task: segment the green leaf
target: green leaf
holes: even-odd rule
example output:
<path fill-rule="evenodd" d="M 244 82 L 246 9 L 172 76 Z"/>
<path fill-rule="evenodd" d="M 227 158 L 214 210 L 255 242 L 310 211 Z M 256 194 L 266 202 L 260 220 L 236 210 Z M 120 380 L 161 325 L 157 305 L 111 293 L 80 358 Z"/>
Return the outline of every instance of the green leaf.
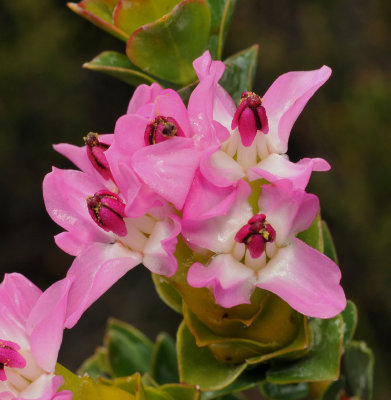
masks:
<path fill-rule="evenodd" d="M 180 400 L 198 400 L 200 396 L 200 392 L 195 387 L 190 385 L 176 384 L 168 384 L 160 387 L 160 391 L 161 390 L 170 395 L 173 399 Z"/>
<path fill-rule="evenodd" d="M 372 400 L 373 382 L 373 374 L 374 360 L 372 351 L 368 347 L 365 342 L 360 342 L 354 341 L 349 344 L 345 351 L 343 359 L 344 372 L 351 392 L 362 400 Z"/>
<path fill-rule="evenodd" d="M 171 308 L 178 313 L 182 314 L 182 298 L 178 291 L 173 287 L 165 277 L 156 274 L 152 274 L 152 278 L 156 289 L 159 296 L 163 301 L 165 303 Z"/>
<path fill-rule="evenodd" d="M 156 81 L 154 78 L 144 73 L 130 61 L 126 55 L 113 51 L 106 51 L 101 53 L 89 62 L 83 64 L 83 68 L 104 73 L 121 80 L 133 86 L 137 86 L 144 83 L 148 85 Z"/>
<path fill-rule="evenodd" d="M 129 376 L 137 372 L 143 373 L 148 371 L 151 358 L 153 345 L 151 341 L 140 332 L 130 325 L 114 319 L 109 321 L 105 341 L 108 352 L 108 358 L 110 367 L 114 376 L 117 377 Z"/>
<path fill-rule="evenodd" d="M 322 222 L 319 212 L 318 214 L 308 229 L 298 234 L 297 237 L 313 248 L 323 253 L 324 249 L 324 245 L 322 227 Z"/>
<path fill-rule="evenodd" d="M 135 30 L 143 25 L 153 22 L 167 14 L 181 1 L 179 0 L 119 0 L 113 16 L 115 25 L 130 35 Z"/>
<path fill-rule="evenodd" d="M 305 398 L 309 394 L 308 383 L 302 383 L 282 385 L 273 384 L 269 382 L 265 381 L 261 386 L 261 390 L 262 394 L 268 398 L 276 400 L 297 400 Z"/>
<path fill-rule="evenodd" d="M 239 104 L 240 98 L 243 91 L 251 91 L 252 89 L 254 79 L 258 60 L 258 45 L 254 45 L 254 46 L 235 54 L 224 61 L 226 68 L 224 73 L 219 83 L 226 89 L 236 103 Z"/>
<path fill-rule="evenodd" d="M 236 0 L 208 0 L 209 5 L 211 13 L 211 22 L 210 35 L 208 45 L 213 59 L 221 59 L 223 47 L 233 13 L 236 4 Z"/>
<path fill-rule="evenodd" d="M 283 384 L 318 381 L 334 380 L 338 378 L 339 374 L 339 368 L 344 330 L 343 318 L 339 315 L 331 319 L 310 319 L 309 326 L 311 341 L 311 346 L 308 355 L 295 361 L 285 364 L 275 365 L 267 374 L 267 380 L 272 383 Z"/>
<path fill-rule="evenodd" d="M 78 374 L 83 376 L 83 375 L 87 374 L 93 379 L 97 379 L 95 378 L 109 376 L 110 372 L 107 363 L 107 351 L 104 347 L 99 347 L 96 351 L 94 355 L 90 357 L 86 360 L 84 362 L 78 370 Z"/>
<path fill-rule="evenodd" d="M 325 221 L 323 219 L 322 224 L 322 229 L 324 241 L 324 254 L 326 255 L 338 264 L 338 260 L 336 251 L 332 237 L 328 227 Z"/>
<path fill-rule="evenodd" d="M 217 399 L 226 399 L 226 397 L 235 393 L 241 392 L 255 386 L 265 379 L 265 372 L 267 367 L 265 365 L 261 365 L 254 368 L 250 368 L 246 369 L 239 377 L 230 384 L 219 390 L 215 391 L 203 392 L 201 396 L 202 400 Z"/>
<path fill-rule="evenodd" d="M 344 324 L 344 334 L 343 347 L 344 349 L 347 345 L 352 339 L 354 335 L 356 329 L 357 323 L 357 309 L 354 303 L 350 300 L 348 300 L 347 305 L 345 309 L 341 314 L 343 318 Z"/>
<path fill-rule="evenodd" d="M 113 17 L 112 17 L 115 6 L 118 0 L 84 0 L 79 3 L 67 3 L 67 6 L 73 11 L 80 16 L 90 21 L 95 25 L 116 37 L 126 42 L 130 36 L 128 34 L 114 25 Z"/>
<path fill-rule="evenodd" d="M 74 374 L 59 364 L 57 364 L 55 373 L 62 376 L 64 379 L 64 385 L 61 386 L 60 390 L 71 390 L 73 395 L 72 400 L 110 400 L 114 399 L 119 400 L 143 400 L 136 398 L 131 394 L 115 386 L 109 386 L 93 380 L 89 377 L 80 377 Z"/>
<path fill-rule="evenodd" d="M 237 365 L 228 364 L 224 364 L 216 360 L 207 347 L 197 348 L 195 340 L 184 321 L 183 321 L 178 330 L 177 339 L 177 346 L 179 367 L 180 381 L 193 385 L 198 385 L 202 391 L 212 391 L 221 389 L 235 381 L 246 367 L 245 363 Z"/>
<path fill-rule="evenodd" d="M 209 34 L 210 20 L 210 11 L 206 0 L 184 0 L 174 8 L 172 12 L 157 21 L 141 27 L 132 34 L 128 42 L 126 51 L 128 56 L 133 63 L 146 72 L 166 80 L 182 85 L 186 85 L 195 79 L 195 73 L 191 62 L 205 50 Z"/>
<path fill-rule="evenodd" d="M 169 335 L 165 333 L 161 333 L 158 337 L 155 345 L 153 350 L 152 357 L 150 373 L 153 379 L 160 384 L 179 382 L 178 370 L 178 366 L 175 343 L 174 342 Z"/>

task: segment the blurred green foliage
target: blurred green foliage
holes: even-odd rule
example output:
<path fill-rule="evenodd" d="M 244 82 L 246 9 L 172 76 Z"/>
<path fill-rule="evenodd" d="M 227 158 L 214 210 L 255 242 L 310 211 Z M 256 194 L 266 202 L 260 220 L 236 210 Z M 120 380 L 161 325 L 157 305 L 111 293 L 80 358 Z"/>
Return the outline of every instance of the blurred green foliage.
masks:
<path fill-rule="evenodd" d="M 312 0 L 271 2 L 256 0 L 241 0 L 237 5 L 223 58 L 257 43 L 261 45 L 255 90 L 262 95 L 275 78 L 286 71 L 319 68 L 323 63 L 333 68 L 332 78 L 312 99 L 295 125 L 291 136 L 289 154 L 295 160 L 305 157 L 325 157 L 332 166 L 331 172 L 314 174 L 309 190 L 320 196 L 323 214 L 334 237 L 343 276 L 343 285 L 347 293 L 358 305 L 359 319 L 357 338 L 367 340 L 376 353 L 374 399 L 390 398 L 391 345 L 389 339 L 391 331 L 390 269 L 391 193 L 391 54 L 390 49 L 391 23 L 391 3 L 387 0 Z M 51 150 L 50 144 L 63 141 L 81 145 L 83 136 L 87 131 L 112 132 L 116 120 L 125 110 L 132 91 L 129 86 L 109 77 L 82 70 L 81 63 L 107 48 L 122 52 L 124 45 L 71 13 L 63 0 L 5 0 L 0 3 L 0 137 L 1 183 L 3 188 L 0 251 L 4 260 L 1 272 L 20 271 L 43 287 L 64 274 L 72 259 L 56 248 L 51 237 L 60 230 L 46 217 L 41 192 L 41 180 L 52 164 L 65 168 L 71 166 Z M 166 326 L 176 317 L 163 306 L 159 308 L 146 304 L 146 310 L 126 310 L 119 318 L 126 319 L 153 336 L 162 329 L 176 331 Z M 103 318 L 116 313 L 124 295 L 128 301 L 145 292 L 144 285 L 150 285 L 147 276 L 133 270 L 130 278 L 119 284 L 109 300 L 99 305 Z M 83 340 L 74 335 L 63 357 L 64 363 L 74 368 L 91 351 L 76 344 L 86 344 L 86 338 L 101 322 L 82 322 L 73 335 L 80 334 Z M 156 300 L 151 285 L 151 304 Z M 100 332 L 92 346 L 99 343 Z"/>

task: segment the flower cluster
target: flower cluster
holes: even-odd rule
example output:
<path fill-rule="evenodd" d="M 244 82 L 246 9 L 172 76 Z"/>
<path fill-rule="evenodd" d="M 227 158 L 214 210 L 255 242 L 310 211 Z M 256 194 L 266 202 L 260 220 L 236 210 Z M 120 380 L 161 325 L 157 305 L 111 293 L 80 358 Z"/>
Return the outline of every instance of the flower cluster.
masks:
<path fill-rule="evenodd" d="M 89 133 L 85 138 L 85 147 L 79 147 L 68 144 L 58 144 L 54 148 L 73 162 L 81 171 L 55 169 L 45 177 L 43 188 L 46 207 L 53 220 L 66 230 L 55 237 L 58 246 L 76 258 L 71 268 L 83 274 L 93 269 L 98 276 L 96 285 L 109 287 L 125 273 L 140 263 L 156 274 L 171 277 L 177 272 L 176 245 L 180 235 L 195 254 L 201 254 L 203 262 L 194 262 L 188 270 L 187 281 L 192 287 L 207 287 L 213 292 L 216 303 L 226 308 L 249 302 L 252 293 L 256 287 L 275 293 L 300 313 L 313 317 L 328 318 L 336 315 L 345 307 L 346 299 L 340 284 L 340 270 L 334 262 L 299 239 L 296 235 L 309 227 L 319 212 L 319 202 L 316 196 L 304 191 L 313 171 L 327 171 L 330 167 L 326 160 L 305 158 L 296 163 L 291 162 L 286 154 L 290 130 L 305 105 L 314 93 L 331 75 L 330 69 L 324 66 L 318 70 L 286 73 L 277 79 L 262 98 L 251 92 L 243 92 L 239 108 L 218 82 L 224 71 L 224 63 L 212 59 L 207 51 L 193 63 L 200 82 L 192 93 L 187 108 L 176 91 L 163 89 L 157 84 L 139 86 L 132 97 L 126 114 L 118 119 L 113 134 Z"/>

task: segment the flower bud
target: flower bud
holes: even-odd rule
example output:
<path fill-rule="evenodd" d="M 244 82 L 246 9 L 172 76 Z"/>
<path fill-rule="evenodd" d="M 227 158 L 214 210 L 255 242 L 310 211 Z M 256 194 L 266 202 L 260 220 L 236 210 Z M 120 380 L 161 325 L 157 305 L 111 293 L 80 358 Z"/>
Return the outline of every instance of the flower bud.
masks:
<path fill-rule="evenodd" d="M 112 176 L 108 162 L 104 153 L 109 147 L 109 145 L 100 142 L 98 138 L 98 133 L 90 132 L 84 139 L 86 146 L 87 151 L 87 155 L 90 161 L 96 170 L 102 175 L 104 179 L 109 180 L 107 179 L 112 179 Z"/>
<path fill-rule="evenodd" d="M 13 342 L 0 339 L 0 381 L 6 381 L 7 379 L 4 369 L 5 366 L 13 368 L 23 368 L 26 366 L 26 362 L 24 358 L 20 355 L 18 351 L 21 347 L 19 345 Z"/>
<path fill-rule="evenodd" d="M 101 190 L 86 199 L 89 212 L 93 220 L 103 229 L 108 232 L 111 231 L 120 237 L 126 236 L 127 230 L 124 220 L 125 214 L 125 204 L 118 195 L 107 190 Z"/>
<path fill-rule="evenodd" d="M 258 130 L 262 131 L 266 135 L 269 130 L 268 121 L 265 109 L 262 105 L 262 100 L 259 96 L 252 92 L 243 92 L 241 96 L 241 102 L 234 115 L 233 120 L 231 125 L 231 129 L 238 127 L 243 145 L 247 147 L 252 144 Z"/>
<path fill-rule="evenodd" d="M 274 229 L 266 220 L 266 216 L 263 214 L 255 214 L 248 222 L 248 223 L 239 230 L 235 237 L 235 241 L 246 244 L 252 258 L 257 258 L 261 256 L 264 252 L 265 242 L 271 242 L 275 241 L 276 233 Z"/>
<path fill-rule="evenodd" d="M 144 136 L 145 144 L 150 145 L 156 144 L 167 140 L 175 136 L 179 136 L 183 137 L 185 136 L 182 130 L 179 125 L 174 118 L 170 117 L 157 116 L 153 122 L 147 125 Z"/>

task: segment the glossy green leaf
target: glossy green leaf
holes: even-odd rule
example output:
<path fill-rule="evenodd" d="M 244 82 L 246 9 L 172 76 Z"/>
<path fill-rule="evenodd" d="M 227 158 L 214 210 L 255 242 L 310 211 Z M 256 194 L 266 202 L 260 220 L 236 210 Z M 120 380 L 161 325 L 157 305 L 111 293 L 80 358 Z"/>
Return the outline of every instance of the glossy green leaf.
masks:
<path fill-rule="evenodd" d="M 134 31 L 141 26 L 155 21 L 172 11 L 172 9 L 181 1 L 179 0 L 119 0 L 113 15 L 115 25 L 130 35 Z"/>
<path fill-rule="evenodd" d="M 147 387 L 145 389 L 145 393 L 146 397 L 145 400 L 176 400 L 169 394 L 157 388 Z"/>
<path fill-rule="evenodd" d="M 73 392 L 72 400 L 110 400 L 114 399 L 119 400 L 144 400 L 142 399 L 138 399 L 133 395 L 115 386 L 109 386 L 96 381 L 89 377 L 79 377 L 71 372 L 61 365 L 57 364 L 56 369 L 56 374 L 63 376 L 64 380 L 64 385 L 59 389 L 64 390 L 69 390 Z"/>
<path fill-rule="evenodd" d="M 104 73 L 121 80 L 133 86 L 137 86 L 144 83 L 149 85 L 157 81 L 154 78 L 144 73 L 130 61 L 126 55 L 113 51 L 106 51 L 101 53 L 89 62 L 83 64 L 83 68 Z"/>
<path fill-rule="evenodd" d="M 303 382 L 320 381 L 333 380 L 338 379 L 344 329 L 343 318 L 340 315 L 331 319 L 310 319 L 309 324 L 311 343 L 310 350 L 307 356 L 285 364 L 275 365 L 267 374 L 267 381 L 278 384 L 285 384 Z"/>
<path fill-rule="evenodd" d="M 213 59 L 221 59 L 223 47 L 233 13 L 236 2 L 236 0 L 208 0 L 211 12 L 211 22 L 210 35 L 208 43 L 208 47 L 211 53 Z"/>
<path fill-rule="evenodd" d="M 240 101 L 240 97 L 243 91 L 251 91 L 252 89 L 254 79 L 258 60 L 258 45 L 254 45 L 254 46 L 235 54 L 224 61 L 226 68 L 222 77 L 219 82 L 228 92 L 237 105 Z"/>
<path fill-rule="evenodd" d="M 322 227 L 324 243 L 324 254 L 326 255 L 338 264 L 338 259 L 336 251 L 332 237 L 328 227 L 325 221 L 323 219 L 322 223 Z"/>
<path fill-rule="evenodd" d="M 131 36 L 128 42 L 126 52 L 131 61 L 145 72 L 174 83 L 185 85 L 195 80 L 195 73 L 191 62 L 205 50 L 209 34 L 210 20 L 210 11 L 206 0 L 184 0 L 175 7 L 173 11 L 157 21 L 139 28 Z"/>
<path fill-rule="evenodd" d="M 100 347 L 96 350 L 95 354 L 86 360 L 84 362 L 78 370 L 78 374 L 82 376 L 88 374 L 91 378 L 95 379 L 101 377 L 109 376 L 110 372 L 107 363 L 107 351 L 104 347 Z"/>
<path fill-rule="evenodd" d="M 156 289 L 159 296 L 163 301 L 165 303 L 171 308 L 178 313 L 182 314 L 182 298 L 178 291 L 169 283 L 167 279 L 160 275 L 152 274 L 152 278 Z"/>
<path fill-rule="evenodd" d="M 84 0 L 79 3 L 67 3 L 68 7 L 77 14 L 93 23 L 95 25 L 116 37 L 126 42 L 130 36 L 128 34 L 116 26 L 114 24 L 113 18 L 113 14 L 114 8 L 118 0 Z"/>
<path fill-rule="evenodd" d="M 348 300 L 347 305 L 345 309 L 341 314 L 343 318 L 344 324 L 344 334 L 343 347 L 344 349 L 347 345 L 352 339 L 354 335 L 356 329 L 358 316 L 357 313 L 357 309 L 354 303 L 350 300 Z"/>
<path fill-rule="evenodd" d="M 361 342 L 353 341 L 347 347 L 343 359 L 344 372 L 347 380 L 349 388 L 353 395 L 358 397 L 362 400 L 372 400 L 373 382 L 373 374 L 374 360 L 372 351 L 368 347 L 365 342 Z"/>
<path fill-rule="evenodd" d="M 183 321 L 178 330 L 177 339 L 177 346 L 180 380 L 188 384 L 197 385 L 204 391 L 212 391 L 221 389 L 235 381 L 246 367 L 245 363 L 237 365 L 227 364 L 220 363 L 211 353 L 207 347 L 198 348 L 194 338 L 184 322 Z"/>
<path fill-rule="evenodd" d="M 155 345 L 153 351 L 152 356 L 150 373 L 152 377 L 156 382 L 160 384 L 171 383 L 179 382 L 178 367 L 177 357 L 175 344 L 169 335 L 165 333 L 161 333 L 158 337 Z"/>
<path fill-rule="evenodd" d="M 248 368 L 236 379 L 230 384 L 219 390 L 215 391 L 202 392 L 201 396 L 202 400 L 217 399 L 225 399 L 230 395 L 234 393 L 238 393 L 253 387 L 262 382 L 265 378 L 265 373 L 268 367 L 264 364 L 265 365 L 260 365 L 255 368 Z"/>
<path fill-rule="evenodd" d="M 322 222 L 319 212 L 311 225 L 308 229 L 298 234 L 297 237 L 315 249 L 323 253 L 324 249 L 324 245 L 322 227 Z"/>
<path fill-rule="evenodd" d="M 109 364 L 114 377 L 120 377 L 132 375 L 136 372 L 146 373 L 149 368 L 153 346 L 151 341 L 139 331 L 130 325 L 117 320 L 109 320 L 105 342 L 107 347 Z"/>
<path fill-rule="evenodd" d="M 198 400 L 200 396 L 200 391 L 195 388 L 195 387 L 190 385 L 176 384 L 167 384 L 162 386 L 161 385 L 160 390 L 170 395 L 173 399 L 178 400 Z"/>
<path fill-rule="evenodd" d="M 270 399 L 277 400 L 297 400 L 304 399 L 309 394 L 308 384 L 306 383 L 289 384 L 285 385 L 284 384 L 280 385 L 275 384 L 265 381 L 261 386 L 261 391 L 264 396 Z"/>

